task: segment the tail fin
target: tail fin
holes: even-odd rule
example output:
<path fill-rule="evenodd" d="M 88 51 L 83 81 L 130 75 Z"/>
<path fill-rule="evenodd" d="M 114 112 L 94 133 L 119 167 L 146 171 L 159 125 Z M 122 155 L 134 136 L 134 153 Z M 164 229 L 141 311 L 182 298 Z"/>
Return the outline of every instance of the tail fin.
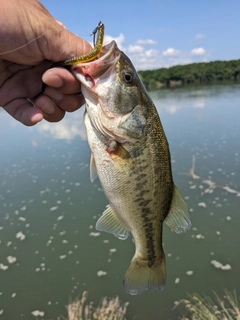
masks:
<path fill-rule="evenodd" d="M 144 290 L 151 289 L 149 290 L 159 291 L 163 289 L 165 285 L 166 273 L 165 258 L 163 253 L 162 258 L 156 261 L 153 266 L 149 267 L 148 265 L 148 261 L 144 260 L 140 260 L 139 258 L 135 257 L 132 261 L 125 275 L 124 282 L 124 287 L 126 292 L 133 295 L 141 294 Z"/>

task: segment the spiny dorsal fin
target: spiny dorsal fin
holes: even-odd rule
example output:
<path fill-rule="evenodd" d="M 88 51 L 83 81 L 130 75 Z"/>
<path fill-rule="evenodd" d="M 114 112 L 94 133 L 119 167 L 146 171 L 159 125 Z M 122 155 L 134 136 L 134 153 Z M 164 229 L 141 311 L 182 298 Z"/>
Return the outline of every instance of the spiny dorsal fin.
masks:
<path fill-rule="evenodd" d="M 104 211 L 102 215 L 98 220 L 96 224 L 96 229 L 99 231 L 104 231 L 112 234 L 122 240 L 124 240 L 128 238 L 130 232 L 120 221 L 110 206 L 111 205 L 108 205 L 106 210 Z"/>
<path fill-rule="evenodd" d="M 97 171 L 96 167 L 95 160 L 92 153 L 91 152 L 90 163 L 90 181 L 92 182 L 96 179 L 98 175 L 97 176 Z"/>
<path fill-rule="evenodd" d="M 189 230 L 191 226 L 191 220 L 186 203 L 185 202 L 178 190 L 176 186 L 174 186 L 172 200 L 170 209 L 168 214 L 164 221 L 165 221 L 168 226 L 174 231 L 177 233 L 181 233 L 185 232 Z"/>

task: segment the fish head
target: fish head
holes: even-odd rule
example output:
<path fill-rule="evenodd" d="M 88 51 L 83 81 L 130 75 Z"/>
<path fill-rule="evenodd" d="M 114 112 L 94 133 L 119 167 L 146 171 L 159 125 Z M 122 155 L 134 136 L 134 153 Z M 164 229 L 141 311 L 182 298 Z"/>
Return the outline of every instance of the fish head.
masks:
<path fill-rule="evenodd" d="M 106 136 L 119 142 L 134 141 L 141 138 L 144 134 L 148 109 L 147 97 L 145 89 L 135 69 L 130 60 L 117 46 L 116 42 L 113 41 L 102 48 L 100 56 L 94 61 L 73 65 L 72 70 L 76 77 L 82 83 L 81 90 L 86 102 L 86 109 L 93 125 L 97 130 Z"/>

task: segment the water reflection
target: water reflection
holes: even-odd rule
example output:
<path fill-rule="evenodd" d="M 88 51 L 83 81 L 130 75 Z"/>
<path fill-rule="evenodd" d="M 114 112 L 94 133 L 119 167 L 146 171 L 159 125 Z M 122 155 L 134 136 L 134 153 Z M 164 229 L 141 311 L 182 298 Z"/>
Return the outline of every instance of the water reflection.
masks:
<path fill-rule="evenodd" d="M 44 121 L 38 124 L 37 129 L 40 133 L 50 135 L 54 139 L 59 139 L 72 140 L 76 138 L 80 138 L 84 140 L 86 140 L 86 133 L 85 128 L 83 124 L 83 119 L 84 107 L 81 108 L 81 109 L 76 112 L 75 112 L 70 116 L 68 113 L 65 117 L 61 122 L 54 124 L 55 123 L 44 122 Z"/>
<path fill-rule="evenodd" d="M 69 302 L 69 297 L 75 298 L 87 289 L 90 299 L 97 304 L 101 297 L 119 295 L 121 300 L 130 302 L 128 318 L 141 320 L 150 319 L 176 319 L 181 315 L 173 307 L 176 302 L 187 297 L 187 293 L 196 292 L 211 295 L 213 290 L 221 295 L 223 288 L 240 290 L 238 244 L 239 225 L 240 157 L 239 139 L 240 135 L 240 85 L 162 90 L 151 94 L 158 109 L 169 143 L 172 156 L 174 180 L 184 196 L 192 215 L 193 227 L 186 235 L 176 235 L 164 226 L 164 247 L 167 263 L 167 286 L 161 293 L 147 292 L 140 296 L 132 297 L 125 293 L 122 284 L 122 279 L 134 251 L 132 240 L 120 241 L 109 234 L 96 232 L 95 225 L 97 218 L 105 209 L 107 202 L 98 180 L 91 184 L 89 178 L 89 148 L 85 138 L 85 131 L 82 121 L 83 108 L 80 112 L 68 114 L 64 120 L 57 124 L 43 123 L 31 128 L 27 128 L 13 120 L 4 112 L 0 111 L 1 128 L 0 179 L 0 319 L 17 319 L 32 320 L 35 315 L 41 318 L 55 320 L 62 315 L 66 317 L 65 305 Z"/>

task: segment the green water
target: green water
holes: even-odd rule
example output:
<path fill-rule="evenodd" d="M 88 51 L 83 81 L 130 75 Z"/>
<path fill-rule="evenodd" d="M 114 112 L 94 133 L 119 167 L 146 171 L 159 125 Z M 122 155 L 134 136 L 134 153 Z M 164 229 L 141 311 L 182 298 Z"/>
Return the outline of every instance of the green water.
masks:
<path fill-rule="evenodd" d="M 38 310 L 44 312 L 44 316 L 37 319 L 56 319 L 61 316 L 66 316 L 66 306 L 70 297 L 75 298 L 85 290 L 89 291 L 89 301 L 93 301 L 97 305 L 102 296 L 114 297 L 118 295 L 122 301 L 130 303 L 128 309 L 128 319 L 177 319 L 180 312 L 179 308 L 172 310 L 175 302 L 187 297 L 188 293 L 203 293 L 211 295 L 213 290 L 222 295 L 225 288 L 240 291 L 239 268 L 240 264 L 239 237 L 240 215 L 240 189 L 240 84 L 224 86 L 210 86 L 185 89 L 163 90 L 150 93 L 157 107 L 169 142 L 172 158 L 174 180 L 188 205 L 192 216 L 193 227 L 188 233 L 181 235 L 174 234 L 165 225 L 164 230 L 164 247 L 167 264 L 167 287 L 160 293 L 147 291 L 139 296 L 131 296 L 123 291 L 122 279 L 134 253 L 134 245 L 131 239 L 121 241 L 107 233 L 96 233 L 95 226 L 97 217 L 104 211 L 107 201 L 98 181 L 91 184 L 89 180 L 89 152 L 82 120 L 83 111 L 68 114 L 64 120 L 57 124 L 42 123 L 32 128 L 27 128 L 13 120 L 2 110 L 0 110 L 1 134 L 0 149 L 0 319 L 13 320 L 23 319 L 28 320 L 35 319 L 31 312 Z M 200 179 L 192 179 L 188 174 L 195 156 L 195 173 Z M 99 276 L 98 271 L 106 272 L 105 276 Z M 215 183 L 215 188 L 209 188 L 210 183 Z"/>

